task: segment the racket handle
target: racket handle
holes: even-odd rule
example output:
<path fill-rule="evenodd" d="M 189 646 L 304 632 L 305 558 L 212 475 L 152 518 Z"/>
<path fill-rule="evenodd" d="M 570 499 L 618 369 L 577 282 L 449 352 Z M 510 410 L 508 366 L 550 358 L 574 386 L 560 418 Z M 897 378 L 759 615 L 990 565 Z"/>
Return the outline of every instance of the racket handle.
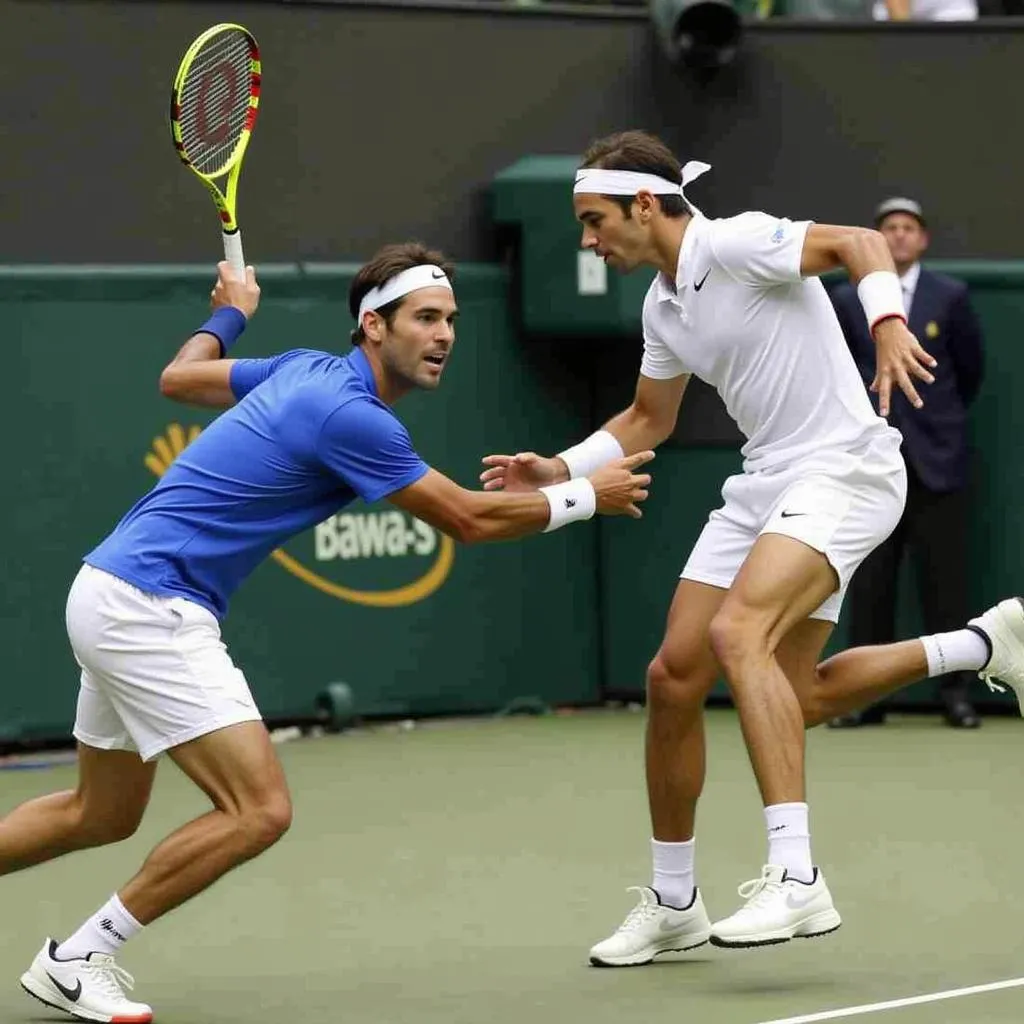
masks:
<path fill-rule="evenodd" d="M 237 279 L 241 281 L 245 281 L 245 263 L 241 238 L 240 229 L 232 232 L 223 232 L 223 239 L 225 258 L 230 264 Z"/>

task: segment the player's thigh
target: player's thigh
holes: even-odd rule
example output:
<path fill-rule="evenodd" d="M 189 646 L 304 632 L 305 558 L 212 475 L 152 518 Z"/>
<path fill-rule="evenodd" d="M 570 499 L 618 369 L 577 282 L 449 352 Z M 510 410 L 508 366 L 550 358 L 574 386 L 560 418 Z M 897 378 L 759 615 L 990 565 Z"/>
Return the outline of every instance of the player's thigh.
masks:
<path fill-rule="evenodd" d="M 669 611 L 663 640 L 648 670 L 647 686 L 649 699 L 656 701 L 662 697 L 681 698 L 702 702 L 720 674 L 720 668 L 708 640 L 709 626 L 725 599 L 727 591 L 723 588 L 682 578 L 676 589 Z"/>
<path fill-rule="evenodd" d="M 724 634 L 732 635 L 736 630 L 768 632 L 798 597 L 806 597 L 809 588 L 822 602 L 836 587 L 835 575 L 829 571 L 827 558 L 802 544 L 764 532 L 771 529 L 774 509 L 784 534 L 797 530 L 798 517 L 780 515 L 786 495 L 800 482 L 800 476 L 782 473 L 744 473 L 729 478 L 722 490 L 724 505 L 712 512 L 682 572 L 684 578 L 721 588 L 723 600 L 705 629 L 711 657 L 721 659 L 718 648 Z M 802 605 L 778 633 L 807 615 Z"/>
<path fill-rule="evenodd" d="M 290 795 L 282 765 L 263 722 L 250 721 L 224 727 L 170 749 L 167 754 L 189 778 L 206 793 L 218 809 L 237 816 L 256 815 L 267 819 L 284 830 L 290 824 L 292 811 Z"/>
<path fill-rule="evenodd" d="M 759 536 L 737 577 L 712 635 L 720 658 L 724 657 L 720 644 L 755 640 L 773 651 L 792 628 L 808 617 L 836 622 L 847 586 L 860 563 L 898 527 L 906 496 L 906 468 L 888 436 L 877 445 L 868 445 L 864 452 L 836 454 L 834 474 L 797 471 L 797 476 L 779 495 L 769 512 Z"/>
<path fill-rule="evenodd" d="M 137 752 L 123 749 L 101 749 L 79 742 L 77 753 L 78 767 L 78 780 L 76 796 L 83 829 L 87 832 L 95 832 L 97 837 L 106 840 L 126 838 L 136 831 L 149 803 L 156 771 L 156 764 L 143 762 Z"/>
<path fill-rule="evenodd" d="M 727 661 L 741 644 L 756 643 L 770 653 L 775 651 L 784 637 L 800 623 L 807 619 L 837 590 L 839 583 L 836 571 L 822 552 L 793 537 L 765 532 L 753 545 L 710 628 L 712 647 L 720 660 Z"/>

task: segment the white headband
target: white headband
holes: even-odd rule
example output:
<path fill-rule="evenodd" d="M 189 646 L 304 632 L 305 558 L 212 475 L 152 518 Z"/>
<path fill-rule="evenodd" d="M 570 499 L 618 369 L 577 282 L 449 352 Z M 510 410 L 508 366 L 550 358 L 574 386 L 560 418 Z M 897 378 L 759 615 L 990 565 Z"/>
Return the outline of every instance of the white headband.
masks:
<path fill-rule="evenodd" d="M 370 290 L 361 301 L 356 322 L 361 326 L 363 314 L 368 311 L 374 311 L 415 290 L 428 287 L 444 287 L 453 292 L 452 286 L 445 272 L 437 265 L 421 264 L 403 271 L 390 278 L 381 285 Z"/>
<path fill-rule="evenodd" d="M 655 195 L 679 195 L 685 197 L 683 190 L 688 184 L 709 170 L 711 166 L 700 161 L 689 161 L 682 169 L 682 183 L 677 183 L 657 175 L 631 171 L 600 168 L 585 168 L 577 171 L 573 192 L 590 194 L 632 196 L 643 189 Z"/>

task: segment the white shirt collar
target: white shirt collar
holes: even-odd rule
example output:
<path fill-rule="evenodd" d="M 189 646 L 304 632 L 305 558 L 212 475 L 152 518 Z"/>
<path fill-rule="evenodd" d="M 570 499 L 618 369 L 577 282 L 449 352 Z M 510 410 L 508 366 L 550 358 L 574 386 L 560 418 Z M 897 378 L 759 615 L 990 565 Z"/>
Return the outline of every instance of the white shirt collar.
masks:
<path fill-rule="evenodd" d="M 900 278 L 901 287 L 905 291 L 912 293 L 916 290 L 921 271 L 921 266 L 919 262 L 914 262 Z"/>
<path fill-rule="evenodd" d="M 675 282 L 670 282 L 663 272 L 659 272 L 656 277 L 656 302 L 678 300 L 687 287 L 688 269 L 693 251 L 697 243 L 698 237 L 707 222 L 707 218 L 695 209 L 685 230 L 678 258 Z"/>

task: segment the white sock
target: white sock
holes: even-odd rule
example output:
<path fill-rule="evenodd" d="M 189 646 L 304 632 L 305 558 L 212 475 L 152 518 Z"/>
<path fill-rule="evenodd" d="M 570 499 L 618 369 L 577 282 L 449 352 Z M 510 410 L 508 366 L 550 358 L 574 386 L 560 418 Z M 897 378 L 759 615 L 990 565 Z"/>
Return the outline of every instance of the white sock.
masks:
<path fill-rule="evenodd" d="M 769 844 L 768 863 L 784 867 L 789 876 L 803 882 L 810 883 L 815 878 L 811 854 L 808 821 L 808 805 L 804 803 L 786 803 L 764 807 Z"/>
<path fill-rule="evenodd" d="M 87 957 L 91 953 L 96 952 L 113 955 L 130 939 L 140 932 L 143 928 L 127 910 L 116 894 L 57 949 L 57 959 L 63 960 Z"/>
<path fill-rule="evenodd" d="M 972 629 L 965 628 L 956 631 L 932 635 L 920 638 L 927 657 L 929 678 L 953 672 L 967 670 L 978 671 L 987 663 L 991 655 L 991 650 L 984 638 Z"/>
<path fill-rule="evenodd" d="M 679 909 L 687 909 L 694 899 L 694 871 L 695 839 L 684 842 L 662 842 L 652 838 L 651 843 L 653 863 L 653 876 L 652 887 L 658 894 L 663 904 Z"/>

